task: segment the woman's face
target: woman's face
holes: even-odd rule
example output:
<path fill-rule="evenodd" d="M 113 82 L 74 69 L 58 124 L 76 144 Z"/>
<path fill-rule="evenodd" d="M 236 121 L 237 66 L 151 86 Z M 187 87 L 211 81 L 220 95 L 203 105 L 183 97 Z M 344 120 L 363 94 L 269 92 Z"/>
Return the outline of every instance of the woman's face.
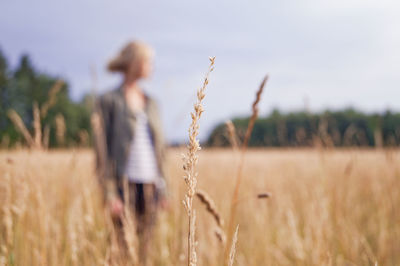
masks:
<path fill-rule="evenodd" d="M 140 77 L 145 79 L 150 77 L 152 73 L 153 69 L 153 63 L 151 58 L 145 58 L 147 59 L 143 59 L 141 63 L 141 75 Z"/>
<path fill-rule="evenodd" d="M 132 63 L 128 72 L 129 75 L 136 79 L 145 79 L 150 77 L 153 70 L 153 68 L 152 59 L 148 58 L 143 58 L 133 63 Z"/>

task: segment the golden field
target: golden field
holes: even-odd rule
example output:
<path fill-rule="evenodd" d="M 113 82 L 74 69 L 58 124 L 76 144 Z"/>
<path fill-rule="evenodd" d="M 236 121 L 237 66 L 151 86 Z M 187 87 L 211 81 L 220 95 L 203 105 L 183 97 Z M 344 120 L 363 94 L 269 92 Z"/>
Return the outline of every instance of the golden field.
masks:
<path fill-rule="evenodd" d="M 235 265 L 400 265 L 400 150 L 318 150 L 310 149 L 264 150 L 248 150 L 245 159 L 237 216 L 239 229 Z M 103 206 L 94 171 L 94 154 L 89 150 L 73 150 L 42 152 L 37 151 L 18 150 L 0 152 L 0 265 L 129 265 L 129 259 L 123 257 L 112 243 L 112 228 Z M 159 214 L 151 257 L 152 265 L 187 265 L 187 216 L 182 203 L 186 189 L 183 178 L 181 153 L 185 150 L 171 149 L 168 155 L 168 176 L 170 207 Z M 230 149 L 222 150 L 210 150 L 200 151 L 198 187 L 206 191 L 214 200 L 222 216 L 227 220 L 238 162 L 238 155 Z M 215 222 L 196 199 L 195 206 L 197 214 L 198 265 L 222 265 L 223 245 L 215 236 Z M 259 199 L 256 194 L 269 192 L 272 197 Z"/>

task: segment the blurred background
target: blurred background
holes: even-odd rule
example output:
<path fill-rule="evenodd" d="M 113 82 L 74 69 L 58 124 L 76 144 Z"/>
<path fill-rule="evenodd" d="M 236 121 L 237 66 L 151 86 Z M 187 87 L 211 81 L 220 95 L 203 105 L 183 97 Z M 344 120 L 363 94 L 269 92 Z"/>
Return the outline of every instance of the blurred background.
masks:
<path fill-rule="evenodd" d="M 29 131 L 33 131 L 34 109 L 32 103 L 38 102 L 42 116 L 42 127 L 48 125 L 48 142 L 50 147 L 90 145 L 90 113 L 93 94 L 100 94 L 119 86 L 120 76 L 106 72 L 105 65 L 128 40 L 144 40 L 156 49 L 155 70 L 152 79 L 142 85 L 157 99 L 161 108 L 166 136 L 172 145 L 185 142 L 196 89 L 200 86 L 208 64 L 208 56 L 216 56 L 216 68 L 211 77 L 205 102 L 205 113 L 201 123 L 201 140 L 210 145 L 222 146 L 228 144 L 223 124 L 228 119 L 233 119 L 240 136 L 246 126 L 255 92 L 266 72 L 271 76 L 260 106 L 260 119 L 256 124 L 250 146 L 395 146 L 400 144 L 400 88 L 400 67 L 399 2 L 388 0 L 375 1 L 359 0 L 318 1 L 314 0 L 290 1 L 188 1 L 108 1 L 100 0 L 75 1 L 57 1 L 46 0 L 26 1 L 1 1 L 0 32 L 0 137 L 3 148 L 23 144 L 25 140 L 10 120 L 9 110 L 15 110 Z M 64 82 L 59 88 L 53 86 L 58 79 Z M 51 102 L 48 112 L 42 110 L 47 102 Z"/>

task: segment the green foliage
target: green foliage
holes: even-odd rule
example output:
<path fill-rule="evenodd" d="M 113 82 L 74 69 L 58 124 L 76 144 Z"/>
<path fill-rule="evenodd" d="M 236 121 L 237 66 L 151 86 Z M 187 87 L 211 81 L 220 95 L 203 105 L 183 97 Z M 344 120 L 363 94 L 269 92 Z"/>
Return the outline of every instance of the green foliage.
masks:
<path fill-rule="evenodd" d="M 348 108 L 347 110 L 334 112 L 328 111 L 316 114 L 301 112 L 282 114 L 278 110 L 274 110 L 271 115 L 265 117 L 261 117 L 256 121 L 250 141 L 248 146 L 272 146 L 276 147 L 285 146 L 313 146 L 317 145 L 328 146 L 377 146 L 380 142 L 384 146 L 398 146 L 400 143 L 400 114 L 388 111 L 383 114 L 365 114 Z M 212 146 L 229 146 L 229 138 L 223 123 L 215 127 L 207 141 L 207 145 Z M 243 139 L 249 118 L 237 118 L 233 120 L 239 138 Z"/>
<path fill-rule="evenodd" d="M 23 139 L 7 116 L 7 111 L 13 109 L 19 114 L 30 132 L 32 132 L 33 110 L 33 103 L 37 102 L 40 107 L 49 100 L 49 92 L 59 78 L 37 71 L 34 67 L 29 57 L 26 54 L 21 57 L 16 69 L 10 69 L 5 56 L 0 49 L 0 142 L 7 147 L 11 147 L 18 143 L 23 143 Z M 86 130 L 90 135 L 90 106 L 84 101 L 77 103 L 73 102 L 69 96 L 68 85 L 65 80 L 60 90 L 56 95 L 56 100 L 55 105 L 50 108 L 46 116 L 41 119 L 42 129 L 47 125 L 50 127 L 49 147 L 54 147 L 58 146 L 56 139 L 56 132 L 55 117 L 59 114 L 64 115 L 66 127 L 65 141 L 63 145 L 68 146 L 73 146 L 79 143 L 79 131 Z"/>

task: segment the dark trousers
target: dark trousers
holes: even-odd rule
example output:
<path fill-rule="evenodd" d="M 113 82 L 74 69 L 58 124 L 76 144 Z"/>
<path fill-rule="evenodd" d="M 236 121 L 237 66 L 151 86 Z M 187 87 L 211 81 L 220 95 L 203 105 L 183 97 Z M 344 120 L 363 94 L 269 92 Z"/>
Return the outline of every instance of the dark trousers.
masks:
<path fill-rule="evenodd" d="M 128 208 L 132 213 L 136 224 L 137 234 L 139 242 L 138 253 L 141 265 L 146 265 L 146 258 L 148 255 L 149 247 L 151 244 L 151 240 L 156 219 L 158 206 L 158 194 L 154 184 L 142 184 L 129 182 L 127 186 L 128 191 L 124 191 L 124 189 L 119 189 L 119 194 L 125 205 L 128 204 Z M 123 224 L 121 220 L 115 222 L 118 231 L 123 232 Z"/>

